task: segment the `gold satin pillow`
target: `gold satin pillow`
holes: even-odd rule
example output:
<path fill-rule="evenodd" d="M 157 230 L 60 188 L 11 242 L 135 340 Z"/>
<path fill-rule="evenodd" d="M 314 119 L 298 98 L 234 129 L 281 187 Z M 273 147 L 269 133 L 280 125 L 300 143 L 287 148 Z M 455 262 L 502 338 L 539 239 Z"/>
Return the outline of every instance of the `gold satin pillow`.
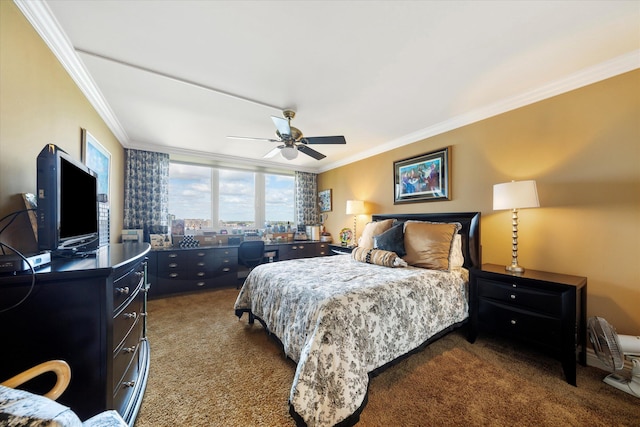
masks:
<path fill-rule="evenodd" d="M 358 242 L 358 246 L 367 249 L 374 249 L 374 236 L 378 235 L 389 229 L 394 224 L 394 219 L 386 219 L 388 220 L 376 221 L 367 223 Z"/>
<path fill-rule="evenodd" d="M 405 222 L 404 237 L 404 242 L 406 254 L 403 258 L 408 264 L 413 266 L 436 270 L 450 270 L 449 259 L 454 236 L 460 228 L 460 224 L 456 223 L 434 223 L 407 221 Z"/>

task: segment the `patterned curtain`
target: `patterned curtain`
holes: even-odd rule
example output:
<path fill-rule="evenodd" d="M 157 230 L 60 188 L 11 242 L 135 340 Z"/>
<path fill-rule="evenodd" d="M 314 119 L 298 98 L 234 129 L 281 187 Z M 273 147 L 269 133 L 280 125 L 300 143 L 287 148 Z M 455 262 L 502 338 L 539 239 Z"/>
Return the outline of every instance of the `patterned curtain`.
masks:
<path fill-rule="evenodd" d="M 144 233 L 144 240 L 149 242 L 149 234 L 163 234 L 168 231 L 169 154 L 129 149 L 125 149 L 125 177 L 124 212 L 124 228 L 129 229 L 142 229 Z"/>
<path fill-rule="evenodd" d="M 295 178 L 296 204 L 296 219 L 298 225 L 312 225 L 319 224 L 319 210 L 317 196 L 317 174 L 295 171 Z"/>

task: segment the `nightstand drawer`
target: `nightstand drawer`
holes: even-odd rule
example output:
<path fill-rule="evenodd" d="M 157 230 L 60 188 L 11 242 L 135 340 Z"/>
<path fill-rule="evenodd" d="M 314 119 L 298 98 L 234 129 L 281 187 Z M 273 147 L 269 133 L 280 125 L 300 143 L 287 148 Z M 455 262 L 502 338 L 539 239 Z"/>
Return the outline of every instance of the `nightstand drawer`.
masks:
<path fill-rule="evenodd" d="M 478 287 L 478 298 L 490 298 L 511 305 L 531 309 L 556 316 L 562 315 L 562 301 L 560 293 L 521 284 L 515 279 L 507 283 L 483 279 L 478 279 L 477 283 Z"/>
<path fill-rule="evenodd" d="M 478 303 L 478 321 L 488 329 L 513 336 L 553 347 L 559 347 L 561 343 L 561 320 L 557 318 L 551 317 L 538 313 L 516 308 L 493 301 L 481 298 Z"/>

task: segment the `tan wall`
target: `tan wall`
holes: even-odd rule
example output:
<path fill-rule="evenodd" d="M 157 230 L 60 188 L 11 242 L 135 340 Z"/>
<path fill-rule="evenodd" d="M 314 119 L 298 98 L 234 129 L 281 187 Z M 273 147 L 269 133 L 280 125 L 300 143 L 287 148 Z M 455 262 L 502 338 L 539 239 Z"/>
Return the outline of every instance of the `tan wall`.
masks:
<path fill-rule="evenodd" d="M 518 262 L 527 268 L 584 276 L 588 278 L 588 315 L 601 315 L 615 325 L 619 333 L 640 335 L 640 71 L 636 70 L 617 77 L 351 164 L 319 175 L 319 190 L 333 189 L 333 209 L 325 223 L 335 240 L 341 227 L 353 227 L 353 217 L 345 214 L 346 199 L 365 199 L 368 214 L 358 219 L 358 235 L 372 213 L 482 211 L 481 238 L 483 262 L 507 265 L 511 263 L 511 215 L 509 211 L 492 211 L 492 184 L 513 180 L 536 179 L 541 208 L 520 210 Z M 452 201 L 393 205 L 393 162 L 447 146 L 452 146 Z"/>
<path fill-rule="evenodd" d="M 36 157 L 47 143 L 54 143 L 77 159 L 81 160 L 81 128 L 86 128 L 112 155 L 111 185 L 111 241 L 118 241 L 123 222 L 124 156 L 123 148 L 45 43 L 13 3 L 9 1 L 0 1 L 0 217 L 24 208 L 20 193 L 36 193 Z M 20 251 L 33 252 L 37 247 L 25 215 L 18 220 L 1 235 L 2 241 L 16 246 Z"/>

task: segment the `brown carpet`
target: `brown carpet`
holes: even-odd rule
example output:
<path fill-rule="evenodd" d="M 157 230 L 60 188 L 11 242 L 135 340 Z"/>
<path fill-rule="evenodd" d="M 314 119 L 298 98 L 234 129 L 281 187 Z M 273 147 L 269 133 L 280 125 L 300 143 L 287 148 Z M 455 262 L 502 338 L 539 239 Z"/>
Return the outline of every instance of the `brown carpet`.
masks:
<path fill-rule="evenodd" d="M 455 426 L 459 425 L 514 426 L 640 426 L 640 401 L 601 382 L 606 373 L 595 368 L 578 366 L 577 387 L 570 386 L 564 380 L 560 363 L 553 359 L 496 337 L 481 335 L 474 345 L 466 342 L 463 328 L 446 336 L 374 377 L 370 384 L 368 402 L 357 426 Z M 186 426 L 295 426 L 288 412 L 288 397 L 296 365 L 285 357 L 279 344 L 267 335 L 259 323 L 249 326 L 245 315 L 239 322 L 232 309 L 238 290 L 224 289 L 149 301 L 148 332 L 151 348 L 151 366 L 147 389 L 135 427 Z"/>

